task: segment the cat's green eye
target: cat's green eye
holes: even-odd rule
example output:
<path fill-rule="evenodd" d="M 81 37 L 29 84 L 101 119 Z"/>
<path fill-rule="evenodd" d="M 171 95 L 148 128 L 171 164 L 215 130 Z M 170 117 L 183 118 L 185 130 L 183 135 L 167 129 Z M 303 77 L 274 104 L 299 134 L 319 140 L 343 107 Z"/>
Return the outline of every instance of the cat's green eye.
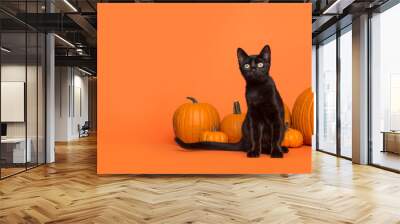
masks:
<path fill-rule="evenodd" d="M 264 64 L 260 62 L 260 63 L 257 64 L 257 67 L 261 68 L 261 66 L 262 68 Z"/>
<path fill-rule="evenodd" d="M 249 64 L 245 64 L 244 67 L 246 69 L 250 68 L 250 65 Z"/>

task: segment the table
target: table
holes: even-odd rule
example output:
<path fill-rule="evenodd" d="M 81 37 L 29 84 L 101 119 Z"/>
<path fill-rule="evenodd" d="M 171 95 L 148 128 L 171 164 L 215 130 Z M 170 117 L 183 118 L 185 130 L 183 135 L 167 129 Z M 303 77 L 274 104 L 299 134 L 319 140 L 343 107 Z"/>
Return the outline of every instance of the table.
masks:
<path fill-rule="evenodd" d="M 22 163 L 31 162 L 31 146 L 32 142 L 30 138 L 24 139 L 26 138 L 4 138 L 6 139 L 1 139 L 1 159 L 4 159 L 6 163 L 12 163 L 17 164 Z M 25 152 L 25 146 L 26 142 L 28 143 Z"/>
<path fill-rule="evenodd" d="M 398 154 L 400 154 L 400 131 L 384 131 L 380 133 L 384 134 L 383 135 L 383 148 L 382 152 L 390 152 Z"/>

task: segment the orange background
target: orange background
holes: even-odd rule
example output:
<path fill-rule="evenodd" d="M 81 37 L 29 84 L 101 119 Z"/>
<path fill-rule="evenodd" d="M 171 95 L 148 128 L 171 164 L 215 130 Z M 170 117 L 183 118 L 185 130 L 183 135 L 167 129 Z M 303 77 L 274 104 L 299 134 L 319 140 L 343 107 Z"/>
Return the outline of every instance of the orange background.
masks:
<path fill-rule="evenodd" d="M 245 112 L 244 89 L 245 83 L 238 68 L 236 53 L 236 48 L 241 47 L 249 54 L 258 54 L 266 43 L 270 44 L 272 53 L 271 66 L 271 74 L 286 104 L 292 108 L 296 97 L 305 89 L 311 85 L 311 4 L 267 4 L 261 3 L 245 4 L 112 4 L 98 4 L 98 167 L 98 174 L 149 173 L 153 174 L 186 173 L 302 173 L 311 171 L 311 151 L 309 147 L 293 149 L 282 159 L 272 159 L 267 155 L 254 159 L 247 158 L 245 153 L 216 151 L 186 151 L 175 144 L 172 126 L 172 117 L 176 108 L 187 101 L 185 96 L 194 96 L 201 102 L 206 102 L 215 106 L 222 117 L 232 112 L 232 102 L 239 99 Z"/>

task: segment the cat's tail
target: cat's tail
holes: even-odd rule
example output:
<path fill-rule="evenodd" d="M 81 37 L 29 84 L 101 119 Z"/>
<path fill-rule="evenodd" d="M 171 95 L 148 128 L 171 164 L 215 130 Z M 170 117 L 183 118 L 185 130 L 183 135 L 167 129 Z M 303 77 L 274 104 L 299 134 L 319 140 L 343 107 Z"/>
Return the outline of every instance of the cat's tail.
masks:
<path fill-rule="evenodd" d="M 213 150 L 232 151 L 245 151 L 245 147 L 241 140 L 239 143 L 228 143 L 210 142 L 206 142 L 188 143 L 184 143 L 183 141 L 176 137 L 175 140 L 177 144 L 183 148 L 188 149 L 194 149 L 209 150 Z"/>

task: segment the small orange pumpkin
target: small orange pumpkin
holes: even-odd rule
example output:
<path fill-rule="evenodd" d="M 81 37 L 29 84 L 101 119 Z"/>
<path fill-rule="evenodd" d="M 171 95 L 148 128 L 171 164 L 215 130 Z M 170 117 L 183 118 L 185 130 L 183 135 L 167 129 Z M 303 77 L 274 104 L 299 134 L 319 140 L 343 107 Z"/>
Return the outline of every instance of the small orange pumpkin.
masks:
<path fill-rule="evenodd" d="M 201 142 L 215 142 L 224 143 L 228 142 L 228 137 L 224 132 L 216 131 L 206 131 L 202 132 L 200 139 Z"/>
<path fill-rule="evenodd" d="M 240 103 L 237 101 L 235 101 L 233 107 L 233 114 L 230 114 L 224 117 L 221 123 L 221 131 L 225 133 L 228 137 L 228 142 L 231 143 L 235 143 L 239 142 L 242 136 L 242 129 L 241 131 L 243 121 L 244 121 L 246 115 L 241 113 Z"/>
<path fill-rule="evenodd" d="M 285 132 L 284 139 L 281 144 L 283 146 L 292 148 L 295 147 L 299 147 L 303 145 L 303 136 L 301 132 L 297 130 L 292 128 L 288 128 Z"/>
<path fill-rule="evenodd" d="M 176 136 L 181 140 L 186 143 L 192 143 L 199 142 L 201 133 L 205 131 L 218 130 L 220 120 L 219 115 L 217 111 L 212 105 L 205 103 L 199 103 L 195 98 L 191 97 L 187 97 L 187 99 L 191 100 L 191 103 L 186 103 L 180 106 L 175 112 L 173 116 L 173 128 Z"/>

